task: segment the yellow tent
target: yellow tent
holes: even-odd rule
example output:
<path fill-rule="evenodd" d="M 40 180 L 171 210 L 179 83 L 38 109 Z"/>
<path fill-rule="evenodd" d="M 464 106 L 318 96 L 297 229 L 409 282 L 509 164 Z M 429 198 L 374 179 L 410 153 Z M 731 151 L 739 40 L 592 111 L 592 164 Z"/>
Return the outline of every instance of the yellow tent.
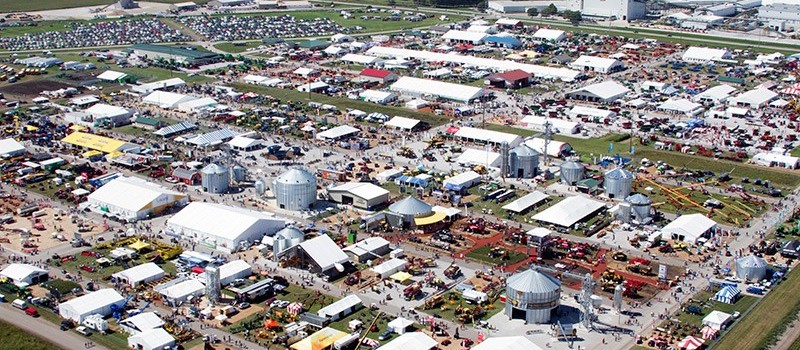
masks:
<path fill-rule="evenodd" d="M 318 350 L 330 348 L 336 341 L 345 337 L 349 334 L 329 327 L 325 327 L 319 331 L 290 346 L 291 350 Z"/>
<path fill-rule="evenodd" d="M 117 151 L 112 152 L 108 153 L 107 158 L 116 158 L 121 156 L 125 154 L 124 153 Z"/>
<path fill-rule="evenodd" d="M 399 283 L 403 283 L 410 279 L 412 275 L 406 272 L 400 271 L 390 276 L 391 279 Z"/>
<path fill-rule="evenodd" d="M 92 150 L 90 151 L 85 152 L 81 155 L 85 158 L 90 158 L 95 156 L 99 156 L 103 154 L 102 152 Z"/>
<path fill-rule="evenodd" d="M 37 131 L 39 128 L 35 126 L 31 125 L 26 125 L 25 127 L 27 131 Z"/>
<path fill-rule="evenodd" d="M 433 212 L 433 214 L 429 216 L 425 217 L 415 218 L 415 223 L 417 226 L 421 226 L 433 224 L 443 221 L 446 217 L 446 213 L 442 212 Z"/>
<path fill-rule="evenodd" d="M 137 240 L 137 241 L 129 245 L 129 249 L 130 248 L 137 251 L 137 252 L 141 252 L 141 251 L 150 247 L 150 244 L 142 241 Z"/>
<path fill-rule="evenodd" d="M 126 143 L 126 142 L 102 136 L 76 131 L 67 136 L 60 141 L 77 146 L 99 151 L 104 153 L 108 153 L 116 151 L 123 147 Z"/>
<path fill-rule="evenodd" d="M 73 131 L 82 131 L 87 129 L 87 127 L 82 125 L 76 124 L 74 124 L 68 128 Z"/>

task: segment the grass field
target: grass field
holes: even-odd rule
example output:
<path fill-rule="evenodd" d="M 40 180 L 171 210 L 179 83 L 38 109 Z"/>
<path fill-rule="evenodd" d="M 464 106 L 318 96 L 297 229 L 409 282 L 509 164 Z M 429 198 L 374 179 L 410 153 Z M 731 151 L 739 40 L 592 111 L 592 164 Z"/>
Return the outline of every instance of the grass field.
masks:
<path fill-rule="evenodd" d="M 487 246 L 483 246 L 478 248 L 467 254 L 467 257 L 477 260 L 492 264 L 498 265 L 499 264 L 512 265 L 516 263 L 525 259 L 526 255 L 518 252 L 505 249 L 509 251 L 509 256 L 507 260 L 503 260 L 500 258 L 493 258 L 489 257 L 488 253 L 490 252 L 491 248 Z"/>
<path fill-rule="evenodd" d="M 731 314 L 738 311 L 738 312 L 743 313 L 753 305 L 759 298 L 752 296 L 743 296 L 733 304 L 728 304 L 715 301 L 708 301 L 711 307 L 702 307 L 700 303 L 693 304 L 700 306 L 702 310 L 701 314 L 698 315 L 686 313 L 682 313 L 677 317 L 681 322 L 699 326 L 701 326 L 703 318 L 713 311 L 715 310 Z M 696 294 L 693 299 L 704 302 L 714 295 L 713 293 L 706 291 L 701 291 Z"/>
<path fill-rule="evenodd" d="M 797 296 L 797 292 L 800 288 L 800 270 L 794 269 L 787 275 L 787 279 L 772 290 L 748 313 L 725 334 L 718 342 L 714 344 L 713 349 L 725 349 L 752 350 L 769 348 L 769 344 L 781 334 L 785 328 L 800 310 L 800 300 Z"/>
<path fill-rule="evenodd" d="M 243 83 L 233 83 L 228 85 L 241 92 L 253 92 L 271 96 L 285 102 L 287 101 L 312 101 L 327 104 L 335 105 L 341 110 L 348 108 L 361 110 L 367 113 L 377 112 L 392 116 L 398 115 L 416 119 L 427 122 L 434 126 L 442 125 L 451 119 L 444 116 L 440 116 L 429 113 L 423 113 L 399 107 L 391 106 L 384 106 L 377 104 L 362 101 L 330 96 L 321 94 L 311 94 L 311 99 L 309 100 L 309 94 L 292 89 L 272 88 Z"/>
<path fill-rule="evenodd" d="M 35 337 L 21 329 L 4 322 L 0 322 L 0 344 L 0 350 L 18 350 L 22 349 L 29 350 L 58 350 L 62 348 L 44 339 Z"/>
<path fill-rule="evenodd" d="M 459 324 L 461 323 L 458 316 L 455 313 L 455 309 L 459 306 L 472 309 L 476 306 L 468 303 L 462 298 L 461 293 L 451 291 L 443 294 L 444 304 L 437 309 L 425 310 L 421 307 L 416 308 L 422 310 L 429 314 L 434 315 L 434 314 L 443 319 L 449 320 Z M 505 304 L 497 298 L 492 305 L 488 305 L 483 308 L 485 312 L 481 317 L 475 320 L 487 320 L 504 309 Z M 472 323 L 468 319 L 467 324 Z"/>
<path fill-rule="evenodd" d="M 257 47 L 261 45 L 261 41 L 245 41 L 240 43 L 244 45 L 235 45 L 229 42 L 218 43 L 214 45 L 216 49 L 231 53 L 240 53 L 245 51 L 249 49 Z"/>
<path fill-rule="evenodd" d="M 770 180 L 772 184 L 785 189 L 797 187 L 800 183 L 800 172 L 782 169 L 765 167 L 756 165 L 723 160 L 671 151 L 658 150 L 651 146 L 641 146 L 637 140 L 633 142 L 635 153 L 634 158 L 639 159 L 646 158 L 652 161 L 663 161 L 677 168 L 685 167 L 690 169 L 709 170 L 718 174 L 729 171 L 736 181 L 742 177 L 755 178 Z M 608 154 L 609 143 L 613 143 L 615 152 L 628 157 L 628 141 L 618 142 L 614 141 L 619 139 L 619 135 L 610 135 L 598 138 L 583 139 L 560 135 L 555 135 L 553 139 L 569 143 L 582 157 L 583 162 L 591 159 L 590 155 Z"/>
<path fill-rule="evenodd" d="M 15 0 L 4 0 L 0 2 L 0 13 L 5 12 L 38 11 L 56 9 L 71 8 L 112 4 L 117 1 L 111 0 L 41 0 L 37 1 Z M 161 3 L 176 3 L 183 2 L 183 0 L 149 0 L 147 1 Z M 198 4 L 204 4 L 210 0 L 195 0 L 194 2 Z"/>

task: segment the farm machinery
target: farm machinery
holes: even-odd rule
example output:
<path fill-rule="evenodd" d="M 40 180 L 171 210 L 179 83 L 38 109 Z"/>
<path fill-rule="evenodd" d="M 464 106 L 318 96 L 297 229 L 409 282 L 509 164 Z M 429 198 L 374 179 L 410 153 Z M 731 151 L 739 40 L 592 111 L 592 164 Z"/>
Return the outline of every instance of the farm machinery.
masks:
<path fill-rule="evenodd" d="M 447 268 L 445 269 L 444 274 L 447 278 L 454 279 L 455 279 L 462 275 L 462 272 L 459 266 L 452 264 Z"/>
<path fill-rule="evenodd" d="M 653 271 L 652 267 L 650 265 L 650 261 L 646 259 L 637 257 L 630 259 L 628 266 L 626 268 L 628 271 L 647 276 L 652 275 Z"/>
<path fill-rule="evenodd" d="M 428 299 L 426 299 L 423 305 L 423 310 L 428 310 L 436 308 L 444 304 L 444 299 L 442 295 L 436 295 Z"/>
<path fill-rule="evenodd" d="M 616 273 L 616 271 L 612 269 L 608 269 L 602 273 L 600 280 L 600 285 L 603 290 L 607 292 L 613 293 L 617 285 L 624 283 L 623 277 Z"/>
<path fill-rule="evenodd" d="M 476 306 L 473 308 L 465 307 L 461 306 L 457 306 L 454 310 L 454 315 L 456 315 L 461 323 L 473 323 L 477 319 L 481 318 L 485 314 L 485 310 L 481 306 Z"/>
<path fill-rule="evenodd" d="M 348 275 L 344 282 L 347 286 L 351 286 L 359 284 L 361 281 L 361 275 L 360 271 L 355 272 L 355 273 Z"/>
<path fill-rule="evenodd" d="M 422 286 L 419 281 L 406 287 L 403 291 L 403 296 L 405 300 L 413 300 L 417 298 L 420 294 L 422 291 Z"/>

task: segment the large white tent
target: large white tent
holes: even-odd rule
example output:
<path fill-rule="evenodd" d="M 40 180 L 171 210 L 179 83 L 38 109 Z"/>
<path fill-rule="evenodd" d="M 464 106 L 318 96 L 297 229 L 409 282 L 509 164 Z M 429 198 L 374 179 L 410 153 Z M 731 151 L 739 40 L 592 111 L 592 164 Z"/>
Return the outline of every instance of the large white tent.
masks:
<path fill-rule="evenodd" d="M 165 276 L 164 270 L 155 263 L 150 262 L 145 264 L 138 265 L 111 275 L 117 281 L 128 285 L 133 288 L 136 288 L 137 286 L 159 280 Z"/>
<path fill-rule="evenodd" d="M 570 69 L 545 66 L 522 63 L 512 61 L 445 53 L 419 50 L 414 50 L 382 46 L 374 46 L 367 51 L 367 54 L 380 57 L 387 57 L 405 59 L 417 59 L 428 62 L 435 62 L 454 63 L 469 67 L 474 67 L 488 69 L 497 72 L 502 72 L 519 69 L 531 74 L 537 78 L 548 79 L 559 79 L 565 81 L 572 81 L 581 75 L 581 72 Z"/>
<path fill-rule="evenodd" d="M 508 147 L 513 148 L 519 145 L 523 140 L 521 136 L 514 134 L 496 131 L 470 127 L 461 127 L 454 133 L 454 137 L 461 139 L 476 142 L 488 143 L 500 146 L 505 142 L 510 146 Z"/>
<path fill-rule="evenodd" d="M 378 350 L 429 350 L 435 348 L 438 344 L 438 342 L 425 333 L 419 332 L 408 332 L 399 336 L 385 345 L 378 348 Z"/>
<path fill-rule="evenodd" d="M 491 337 L 486 339 L 482 342 L 472 347 L 472 350 L 542 350 L 542 348 L 523 336 L 509 336 L 507 337 Z"/>
<path fill-rule="evenodd" d="M 389 87 L 391 90 L 396 91 L 413 96 L 436 96 L 444 99 L 456 101 L 464 103 L 468 103 L 483 96 L 485 92 L 482 88 L 465 85 L 412 77 L 402 77 Z"/>
<path fill-rule="evenodd" d="M 324 234 L 301 243 L 299 245 L 302 250 L 313 262 L 317 267 L 320 272 L 324 272 L 333 268 L 337 268 L 349 260 L 348 255 L 327 235 Z"/>
<path fill-rule="evenodd" d="M 219 204 L 199 202 L 193 202 L 187 206 L 167 221 L 168 228 L 175 234 L 199 242 L 204 242 L 221 250 L 237 251 L 243 242 L 260 242 L 264 235 L 270 235 L 275 233 L 286 225 L 286 221 L 275 217 L 264 212 L 256 211 Z"/>
<path fill-rule="evenodd" d="M 693 214 L 685 214 L 680 216 L 662 228 L 662 233 L 666 234 L 673 239 L 677 240 L 681 240 L 694 243 L 705 234 L 711 232 L 716 228 L 717 224 L 716 222 L 702 214 L 697 213 Z"/>
<path fill-rule="evenodd" d="M 406 260 L 395 258 L 393 258 L 376 266 L 370 269 L 378 275 L 383 279 L 387 278 L 395 273 L 404 269 L 408 264 Z"/>
<path fill-rule="evenodd" d="M 144 312 L 139 314 L 129 317 L 119 322 L 120 327 L 126 332 L 130 334 L 137 334 L 145 331 L 162 327 L 166 323 L 154 312 Z"/>
<path fill-rule="evenodd" d="M 561 201 L 541 212 L 533 216 L 534 220 L 563 227 L 569 227 L 604 208 L 606 204 L 583 196 L 577 195 L 565 199 Z"/>
<path fill-rule="evenodd" d="M 140 350 L 161 350 L 172 349 L 176 342 L 173 336 L 162 328 L 157 328 L 145 331 L 129 337 L 128 342 L 129 347 Z"/>
<path fill-rule="evenodd" d="M 524 212 L 532 206 L 542 202 L 549 198 L 550 196 L 540 191 L 536 190 L 502 207 L 502 209 L 518 213 Z"/>
<path fill-rule="evenodd" d="M 21 263 L 13 263 L 3 269 L 0 273 L 0 277 L 7 278 L 17 285 L 29 285 L 44 281 L 48 278 L 48 274 L 46 270 L 33 265 Z"/>
<path fill-rule="evenodd" d="M 172 206 L 180 206 L 188 203 L 188 196 L 182 193 L 170 190 L 160 185 L 137 178 L 122 176 L 107 183 L 88 196 L 88 203 L 91 208 L 103 213 L 116 216 L 124 220 L 133 221 L 143 219 L 151 215 L 155 215 Z"/>
<path fill-rule="evenodd" d="M 726 324 L 730 321 L 732 316 L 729 314 L 718 310 L 714 310 L 702 319 L 702 325 L 707 325 L 713 329 L 718 330 L 723 329 Z"/>
<path fill-rule="evenodd" d="M 112 313 L 112 305 L 122 306 L 124 299 L 115 289 L 101 289 L 70 300 L 66 302 L 59 304 L 58 309 L 61 317 L 80 323 L 88 316 L 94 314 L 99 314 L 106 317 Z"/>
<path fill-rule="evenodd" d="M 499 166 L 500 162 L 501 155 L 498 153 L 484 150 L 470 149 L 465 149 L 463 153 L 457 158 L 456 162 L 459 164 L 471 166 L 474 165 L 482 165 L 488 167 L 495 167 Z"/>
<path fill-rule="evenodd" d="M 189 300 L 191 298 L 204 294 L 205 290 L 205 286 L 201 281 L 194 279 L 184 279 L 182 280 L 174 280 L 158 286 L 154 288 L 162 297 L 166 301 L 173 305 L 178 305 Z"/>
<path fill-rule="evenodd" d="M 21 143 L 12 138 L 8 138 L 0 140 L 0 157 L 10 157 L 21 154 L 25 153 L 26 149 Z"/>

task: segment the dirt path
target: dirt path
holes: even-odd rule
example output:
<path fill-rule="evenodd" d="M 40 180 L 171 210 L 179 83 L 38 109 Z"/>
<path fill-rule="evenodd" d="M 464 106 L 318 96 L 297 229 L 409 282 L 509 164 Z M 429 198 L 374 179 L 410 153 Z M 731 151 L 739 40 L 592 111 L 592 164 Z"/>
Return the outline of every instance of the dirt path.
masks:
<path fill-rule="evenodd" d="M 800 317 L 798 319 L 791 323 L 784 332 L 778 339 L 777 343 L 771 347 L 771 350 L 785 350 L 789 349 L 792 344 L 800 337 Z"/>

